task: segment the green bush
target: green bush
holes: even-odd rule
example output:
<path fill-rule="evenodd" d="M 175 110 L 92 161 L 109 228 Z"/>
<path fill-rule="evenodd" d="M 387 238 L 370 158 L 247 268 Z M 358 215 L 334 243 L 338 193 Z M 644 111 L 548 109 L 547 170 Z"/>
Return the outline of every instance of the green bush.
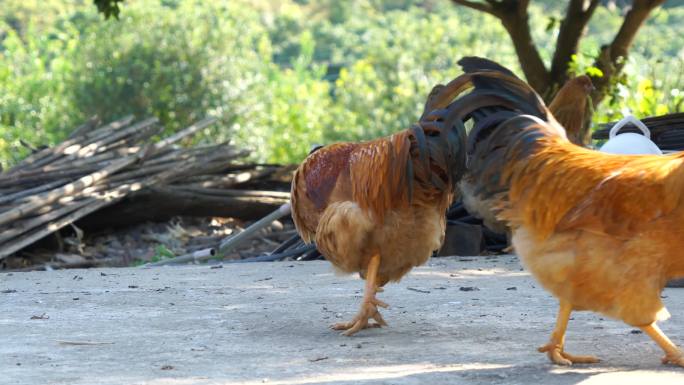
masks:
<path fill-rule="evenodd" d="M 130 113 L 157 116 L 167 128 L 175 130 L 201 118 L 207 114 L 218 115 L 226 127 L 233 121 L 237 113 L 236 109 L 245 98 L 250 99 L 249 89 L 262 81 L 270 56 L 267 48 L 262 48 L 266 34 L 255 11 L 235 3 L 218 4 L 196 0 L 180 2 L 163 2 L 153 5 L 146 2 L 132 3 L 119 22 L 98 23 L 92 20 L 81 36 L 82 41 L 76 53 L 79 59 L 71 87 L 72 99 L 86 115 L 97 114 L 107 120 Z"/>
<path fill-rule="evenodd" d="M 0 164 L 6 167 L 27 154 L 29 145 L 52 144 L 64 138 L 70 130 L 95 113 L 107 121 L 130 113 L 157 116 L 169 130 L 176 130 L 206 115 L 217 116 L 221 122 L 196 140 L 210 142 L 231 140 L 252 149 L 256 160 L 274 162 L 299 162 L 312 144 L 369 138 L 405 128 L 420 115 L 425 97 L 434 84 L 446 82 L 460 73 L 455 62 L 464 55 L 487 56 L 519 72 L 515 53 L 503 28 L 490 16 L 452 5 L 448 0 L 358 0 L 341 2 L 332 0 L 246 1 L 157 0 L 124 2 L 120 20 L 104 21 L 89 0 L 5 0 L 0 11 Z M 663 38 L 684 22 L 684 7 L 672 7 L 658 11 L 640 33 L 621 79 L 616 84 L 614 95 L 603 103 L 595 116 L 596 122 L 617 118 L 626 108 L 640 116 L 683 110 L 684 39 Z M 611 38 L 622 20 L 618 10 L 598 9 L 575 62 L 576 69 L 587 68 L 600 46 Z M 538 1 L 531 8 L 532 31 L 543 58 L 550 61 L 562 8 L 558 2 Z"/>
<path fill-rule="evenodd" d="M 79 113 L 66 96 L 72 72 L 72 64 L 68 57 L 73 50 L 76 40 L 68 38 L 71 31 L 65 31 L 23 41 L 17 32 L 0 21 L 0 36 L 4 35 L 0 45 L 2 49 L 0 53 L 0 165 L 6 166 L 20 159 L 28 153 L 28 148 L 24 145 L 20 144 L 20 140 L 28 144 L 54 143 L 68 133 L 65 129 Z M 33 33 L 29 27 L 28 33 Z"/>

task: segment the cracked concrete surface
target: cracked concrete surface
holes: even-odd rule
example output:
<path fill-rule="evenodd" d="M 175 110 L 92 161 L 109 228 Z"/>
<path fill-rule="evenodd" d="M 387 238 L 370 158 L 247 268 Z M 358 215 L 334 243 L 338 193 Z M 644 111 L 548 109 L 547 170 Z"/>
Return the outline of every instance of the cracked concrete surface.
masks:
<path fill-rule="evenodd" d="M 684 383 L 684 368 L 660 365 L 661 350 L 646 336 L 621 323 L 589 312 L 574 313 L 567 337 L 567 351 L 578 354 L 596 354 L 603 360 L 599 365 L 553 366 L 535 348 L 546 342 L 555 321 L 557 304 L 520 266 L 515 256 L 434 258 L 428 265 L 415 270 L 399 284 L 391 284 L 378 297 L 392 306 L 382 312 L 390 327 L 367 330 L 348 338 L 328 329 L 328 324 L 353 317 L 360 301 L 362 282 L 356 277 L 336 276 L 327 262 L 295 262 L 231 264 L 216 269 L 209 266 L 77 270 L 0 274 L 0 384 L 21 384 L 341 384 L 642 384 L 648 380 L 660 385 Z M 660 326 L 677 343 L 684 346 L 684 289 L 666 289 L 663 295 L 673 318 Z"/>

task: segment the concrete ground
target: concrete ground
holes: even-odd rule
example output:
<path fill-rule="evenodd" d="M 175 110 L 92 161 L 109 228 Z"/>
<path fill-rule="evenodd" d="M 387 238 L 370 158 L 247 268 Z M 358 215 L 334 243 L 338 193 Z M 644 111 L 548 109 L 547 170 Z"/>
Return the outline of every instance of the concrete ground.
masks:
<path fill-rule="evenodd" d="M 337 277 L 327 262 L 296 262 L 232 264 L 217 268 L 206 266 L 77 270 L 0 274 L 0 384 L 264 384 L 602 384 L 642 384 L 648 381 L 659 385 L 684 383 L 684 368 L 660 365 L 661 351 L 648 337 L 621 323 L 590 313 L 576 313 L 570 323 L 566 349 L 572 353 L 598 355 L 604 361 L 596 365 L 581 365 L 565 368 L 551 365 L 535 348 L 546 342 L 555 320 L 557 302 L 522 271 L 516 257 L 436 258 L 378 296 L 392 306 L 383 312 L 390 327 L 363 331 L 352 337 L 344 337 L 326 327 L 331 323 L 353 317 L 360 300 L 362 283 L 357 277 Z M 673 317 L 661 327 L 676 342 L 684 346 L 684 289 L 666 289 L 663 295 Z"/>

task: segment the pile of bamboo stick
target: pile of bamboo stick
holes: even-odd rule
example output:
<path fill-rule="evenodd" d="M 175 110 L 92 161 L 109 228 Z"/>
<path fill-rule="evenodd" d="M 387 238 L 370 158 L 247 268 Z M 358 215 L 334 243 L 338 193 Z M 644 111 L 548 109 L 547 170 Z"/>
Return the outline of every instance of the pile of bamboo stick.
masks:
<path fill-rule="evenodd" d="M 14 167 L 0 174 L 0 260 L 81 219 L 132 194 L 177 183 L 172 188 L 195 194 L 209 193 L 218 194 L 220 189 L 236 184 L 246 172 L 254 174 L 262 171 L 253 169 L 239 171 L 244 165 L 236 165 L 235 161 L 249 154 L 226 143 L 188 148 L 179 147 L 175 144 L 214 123 L 214 119 L 205 119 L 159 141 L 152 140 L 163 131 L 156 117 L 137 121 L 130 116 L 98 127 L 96 118 L 77 128 L 62 144 L 35 152 Z M 273 205 L 280 204 L 288 198 L 282 196 Z M 225 172 L 232 168 L 235 172 Z"/>

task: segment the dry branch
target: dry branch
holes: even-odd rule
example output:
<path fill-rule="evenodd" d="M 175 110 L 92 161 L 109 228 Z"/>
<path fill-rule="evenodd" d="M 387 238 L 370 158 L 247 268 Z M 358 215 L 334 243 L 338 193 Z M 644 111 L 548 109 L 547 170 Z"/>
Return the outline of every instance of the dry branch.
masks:
<path fill-rule="evenodd" d="M 20 163 L 5 173 L 6 176 L 26 169 L 38 167 L 47 164 L 56 159 L 64 155 L 66 150 L 72 146 L 82 142 L 87 139 L 100 138 L 104 138 L 112 131 L 128 126 L 133 119 L 133 116 L 128 116 L 106 125 L 94 131 L 93 133 L 75 137 L 64 142 L 53 148 L 47 148 L 26 158 Z"/>
<path fill-rule="evenodd" d="M 232 217 L 247 220 L 252 220 L 266 215 L 288 201 L 290 196 L 274 197 L 239 196 L 203 194 L 199 191 L 187 192 L 178 191 L 167 186 L 156 186 L 138 192 L 127 197 L 124 201 L 106 208 L 96 216 L 90 216 L 78 222 L 78 226 L 86 229 L 97 230 L 122 227 L 137 223 L 148 221 L 162 221 L 177 216 L 222 217 Z"/>

